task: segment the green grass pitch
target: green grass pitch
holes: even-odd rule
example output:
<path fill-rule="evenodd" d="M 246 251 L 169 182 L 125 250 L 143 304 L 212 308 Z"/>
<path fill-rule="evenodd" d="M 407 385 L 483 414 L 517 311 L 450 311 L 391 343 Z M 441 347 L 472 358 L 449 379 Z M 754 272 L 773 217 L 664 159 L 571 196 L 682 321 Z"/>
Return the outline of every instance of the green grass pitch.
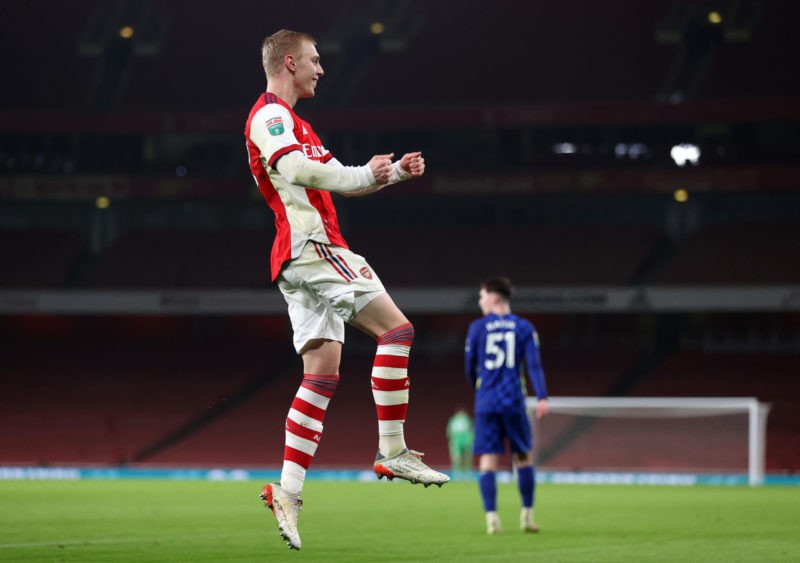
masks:
<path fill-rule="evenodd" d="M 500 535 L 487 537 L 476 483 L 460 482 L 426 489 L 403 482 L 308 482 L 304 491 L 305 509 L 300 520 L 303 551 L 291 553 L 278 535 L 274 519 L 258 499 L 261 482 L 100 480 L 96 481 L 0 481 L 0 561 L 295 561 L 346 562 L 440 561 L 644 562 L 753 561 L 757 562 L 800 561 L 800 487 L 685 487 L 566 485 L 544 484 L 537 489 L 536 519 L 543 530 L 538 534 L 523 534 L 518 528 L 519 500 L 514 484 L 499 484 L 499 511 L 506 531 Z"/>

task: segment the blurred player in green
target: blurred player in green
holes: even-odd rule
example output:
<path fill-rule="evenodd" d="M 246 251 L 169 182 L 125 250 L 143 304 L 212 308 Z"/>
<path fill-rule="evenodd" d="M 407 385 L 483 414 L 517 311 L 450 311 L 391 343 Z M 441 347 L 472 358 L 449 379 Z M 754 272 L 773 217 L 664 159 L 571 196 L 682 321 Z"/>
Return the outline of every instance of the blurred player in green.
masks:
<path fill-rule="evenodd" d="M 446 432 L 449 444 L 449 450 L 452 467 L 453 476 L 457 478 L 470 472 L 472 467 L 473 424 L 470 416 L 463 407 L 459 406 L 454 414 L 448 419 Z"/>

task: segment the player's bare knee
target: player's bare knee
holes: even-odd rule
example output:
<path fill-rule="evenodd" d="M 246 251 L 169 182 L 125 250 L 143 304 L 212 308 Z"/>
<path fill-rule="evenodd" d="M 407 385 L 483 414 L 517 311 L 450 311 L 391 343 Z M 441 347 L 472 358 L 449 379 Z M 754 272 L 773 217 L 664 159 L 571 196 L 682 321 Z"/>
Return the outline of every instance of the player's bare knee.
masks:
<path fill-rule="evenodd" d="M 313 339 L 306 343 L 301 350 L 300 355 L 302 356 L 305 373 L 320 374 L 329 374 L 338 373 L 341 356 L 341 343 L 336 341 L 321 339 Z"/>

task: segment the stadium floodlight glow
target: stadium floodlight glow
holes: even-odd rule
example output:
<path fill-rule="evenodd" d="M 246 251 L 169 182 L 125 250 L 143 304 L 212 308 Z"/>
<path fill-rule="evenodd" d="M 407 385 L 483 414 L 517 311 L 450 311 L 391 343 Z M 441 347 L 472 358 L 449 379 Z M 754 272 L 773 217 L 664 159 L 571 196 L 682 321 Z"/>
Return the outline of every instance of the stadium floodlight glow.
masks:
<path fill-rule="evenodd" d="M 638 142 L 629 144 L 623 143 L 617 143 L 614 148 L 615 156 L 620 159 L 626 157 L 626 156 L 633 160 L 637 160 L 638 158 L 647 154 L 649 148 L 643 143 Z"/>
<path fill-rule="evenodd" d="M 683 167 L 688 162 L 694 165 L 698 165 L 701 155 L 700 148 L 696 145 L 688 143 L 682 143 L 678 145 L 675 145 L 671 148 L 670 155 L 676 165 Z"/>
<path fill-rule="evenodd" d="M 577 148 L 575 144 L 570 142 L 563 142 L 559 143 L 552 144 L 552 151 L 556 154 L 573 154 L 577 152 Z"/>
<path fill-rule="evenodd" d="M 647 147 L 642 143 L 632 143 L 628 148 L 628 155 L 631 159 L 636 160 L 641 156 L 645 155 L 647 151 Z"/>

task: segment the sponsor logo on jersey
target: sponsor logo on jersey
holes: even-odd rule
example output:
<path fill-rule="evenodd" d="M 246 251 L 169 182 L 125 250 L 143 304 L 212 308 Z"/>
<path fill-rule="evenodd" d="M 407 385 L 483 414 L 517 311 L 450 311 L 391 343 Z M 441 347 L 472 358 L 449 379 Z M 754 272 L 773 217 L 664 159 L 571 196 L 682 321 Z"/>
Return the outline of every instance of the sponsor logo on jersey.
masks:
<path fill-rule="evenodd" d="M 366 267 L 362 267 L 359 271 L 362 276 L 367 279 L 371 280 L 373 276 L 372 275 L 371 271 Z"/>
<path fill-rule="evenodd" d="M 303 143 L 302 147 L 304 154 L 307 158 L 322 158 L 324 155 L 324 151 L 322 147 L 318 145 L 312 145 L 307 143 Z"/>
<path fill-rule="evenodd" d="M 269 133 L 273 136 L 280 135 L 284 133 L 284 125 L 281 117 L 276 117 L 267 121 L 266 125 Z"/>

